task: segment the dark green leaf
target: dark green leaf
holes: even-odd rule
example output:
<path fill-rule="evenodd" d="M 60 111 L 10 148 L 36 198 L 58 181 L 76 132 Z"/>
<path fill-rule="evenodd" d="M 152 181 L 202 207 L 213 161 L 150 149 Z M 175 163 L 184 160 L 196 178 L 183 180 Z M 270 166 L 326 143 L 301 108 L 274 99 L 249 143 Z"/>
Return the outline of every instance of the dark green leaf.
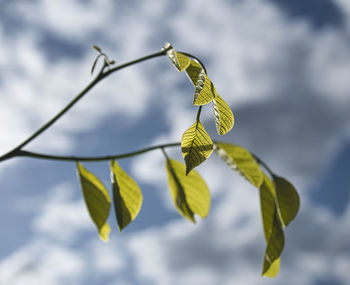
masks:
<path fill-rule="evenodd" d="M 274 175 L 273 180 L 275 184 L 277 201 L 280 216 L 282 224 L 285 228 L 295 217 L 299 209 L 300 205 L 300 199 L 298 194 L 296 190 L 292 184 L 284 178 Z"/>
<path fill-rule="evenodd" d="M 277 215 L 277 211 L 275 211 L 272 227 L 271 233 L 266 248 L 264 257 L 262 275 L 264 276 L 273 277 L 277 275 L 278 273 L 280 261 L 279 261 L 284 245 L 284 234 L 280 223 Z"/>

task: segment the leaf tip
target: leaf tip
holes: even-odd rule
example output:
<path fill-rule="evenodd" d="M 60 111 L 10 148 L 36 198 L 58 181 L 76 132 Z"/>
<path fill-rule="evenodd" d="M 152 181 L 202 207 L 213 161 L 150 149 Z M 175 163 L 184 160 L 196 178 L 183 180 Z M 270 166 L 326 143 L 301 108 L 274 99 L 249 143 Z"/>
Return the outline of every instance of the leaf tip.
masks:
<path fill-rule="evenodd" d="M 109 225 L 110 224 L 106 223 L 99 229 L 99 236 L 102 241 L 107 242 L 109 241 L 109 235 L 111 230 Z"/>

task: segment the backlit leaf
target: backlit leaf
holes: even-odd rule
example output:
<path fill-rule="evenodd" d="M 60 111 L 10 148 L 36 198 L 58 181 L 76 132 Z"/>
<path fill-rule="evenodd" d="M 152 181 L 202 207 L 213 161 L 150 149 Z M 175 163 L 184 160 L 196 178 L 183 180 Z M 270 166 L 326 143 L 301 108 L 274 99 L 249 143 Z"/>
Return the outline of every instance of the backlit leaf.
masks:
<path fill-rule="evenodd" d="M 204 161 L 210 156 L 213 150 L 213 145 L 212 141 L 210 137 L 199 120 L 197 120 L 190 128 L 185 131 L 182 137 L 181 146 L 182 150 L 182 154 L 186 164 L 186 175 L 195 167 L 202 163 Z"/>
<path fill-rule="evenodd" d="M 215 153 L 234 170 L 238 172 L 256 187 L 259 188 L 263 181 L 263 174 L 258 164 L 254 158 L 249 151 L 244 148 L 240 146 L 227 143 L 219 142 L 215 142 Z"/>
<path fill-rule="evenodd" d="M 193 60 L 191 60 L 191 64 L 187 67 L 186 72 L 191 80 L 195 87 L 195 91 L 193 105 L 204 105 L 210 103 L 214 98 L 216 92 L 213 84 L 208 77 L 205 72 L 201 65 L 197 62 Z"/>
<path fill-rule="evenodd" d="M 141 208 L 143 199 L 141 191 L 137 183 L 119 166 L 117 162 L 113 160 L 110 165 L 111 171 L 111 175 L 113 190 L 113 194 L 114 206 L 118 224 L 120 231 L 136 218 Z"/>
<path fill-rule="evenodd" d="M 194 170 L 186 176 L 186 168 L 184 164 L 172 159 L 167 159 L 166 164 L 168 178 L 168 182 L 172 199 L 179 213 L 191 221 L 195 223 L 194 214 L 197 214 L 204 219 L 208 214 L 210 207 L 210 195 L 209 190 L 205 182 L 199 174 Z"/>
<path fill-rule="evenodd" d="M 111 200 L 108 192 L 101 181 L 93 174 L 86 169 L 81 163 L 77 163 L 77 167 L 78 175 L 82 190 L 84 199 L 89 213 L 99 232 L 99 235 L 102 240 L 107 241 L 110 230 L 107 220 L 109 213 Z"/>
<path fill-rule="evenodd" d="M 183 71 L 190 65 L 191 59 L 187 56 L 179 52 L 176 52 L 172 46 L 168 43 L 166 43 L 164 47 L 164 49 L 168 50 L 166 52 L 169 58 L 178 71 L 182 72 Z"/>
<path fill-rule="evenodd" d="M 234 117 L 232 112 L 230 108 L 224 100 L 216 92 L 214 100 L 212 100 L 214 115 L 215 122 L 218 134 L 220 135 L 224 135 L 225 134 L 231 130 L 234 124 Z"/>
<path fill-rule="evenodd" d="M 285 179 L 281 177 L 274 175 L 273 180 L 275 184 L 277 201 L 279 212 L 281 219 L 282 224 L 285 228 L 296 216 L 300 206 L 300 200 L 299 196 L 297 192 L 291 183 Z"/>
<path fill-rule="evenodd" d="M 273 221 L 276 209 L 275 192 L 274 185 L 272 181 L 264 174 L 263 173 L 264 179 L 262 184 L 261 184 L 259 192 L 260 192 L 260 199 L 261 209 L 263 224 L 264 232 L 266 241 L 268 241 L 271 234 L 273 223 Z"/>
<path fill-rule="evenodd" d="M 280 256 L 273 261 L 271 261 L 271 254 L 274 256 L 271 252 L 273 239 L 271 241 L 271 236 L 273 231 L 277 231 L 273 228 L 281 224 L 273 220 L 278 219 L 277 213 L 275 186 L 273 182 L 264 174 L 264 178 L 263 182 L 260 187 L 260 195 L 261 211 L 262 215 L 264 232 L 267 245 L 268 243 L 264 259 L 263 268 L 263 276 L 270 277 L 274 277 L 278 274 L 280 265 Z M 282 240 L 280 230 L 276 229 L 279 234 L 275 235 L 275 242 L 277 243 L 277 247 L 281 247 L 281 243 L 284 242 L 284 237 Z M 270 242 L 270 248 L 268 247 Z"/>
<path fill-rule="evenodd" d="M 279 272 L 280 267 L 280 263 L 281 259 L 280 257 L 276 259 L 271 263 L 273 264 L 266 264 L 265 273 L 263 273 L 263 276 L 272 278 L 277 276 Z"/>
<path fill-rule="evenodd" d="M 277 211 L 275 211 L 272 227 L 271 233 L 267 244 L 264 257 L 262 275 L 264 276 L 273 277 L 278 274 L 280 256 L 282 252 L 284 245 L 284 234 L 280 223 L 277 215 Z"/>

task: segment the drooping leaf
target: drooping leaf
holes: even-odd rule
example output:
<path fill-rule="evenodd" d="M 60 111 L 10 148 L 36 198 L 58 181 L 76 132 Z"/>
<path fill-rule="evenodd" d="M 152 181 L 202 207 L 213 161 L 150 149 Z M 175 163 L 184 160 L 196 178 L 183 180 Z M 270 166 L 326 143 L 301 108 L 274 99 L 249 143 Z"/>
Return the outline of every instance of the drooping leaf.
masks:
<path fill-rule="evenodd" d="M 219 142 L 215 142 L 215 153 L 234 170 L 240 173 L 244 177 L 251 183 L 259 189 L 263 181 L 263 174 L 259 166 L 254 158 L 249 151 L 244 148 L 240 146 L 227 143 Z"/>
<path fill-rule="evenodd" d="M 206 74 L 204 70 L 200 64 L 193 60 L 191 60 L 191 64 L 187 67 L 186 72 L 195 87 L 195 91 L 193 105 L 204 105 L 209 103 L 214 99 L 215 93 L 215 87 Z"/>
<path fill-rule="evenodd" d="M 77 167 L 78 175 L 82 190 L 84 199 L 89 213 L 98 230 L 100 238 L 105 241 L 107 241 L 110 232 L 110 228 L 107 222 L 107 220 L 109 213 L 111 201 L 109 194 L 102 182 L 93 174 L 86 169 L 81 163 L 77 163 Z"/>
<path fill-rule="evenodd" d="M 273 180 L 275 184 L 276 191 L 277 203 L 281 220 L 283 227 L 286 227 L 296 216 L 300 206 L 300 199 L 298 194 L 296 190 L 292 184 L 284 178 L 274 175 Z"/>
<path fill-rule="evenodd" d="M 191 127 L 184 132 L 181 142 L 182 154 L 186 164 L 186 175 L 195 167 L 197 166 L 207 159 L 211 154 L 213 150 L 213 143 L 210 137 L 199 120 L 197 120 Z"/>
<path fill-rule="evenodd" d="M 230 108 L 224 100 L 216 92 L 214 100 L 212 100 L 214 115 L 215 122 L 217 131 L 219 135 L 223 135 L 230 131 L 232 128 L 234 124 L 234 117 L 232 112 Z"/>
<path fill-rule="evenodd" d="M 263 175 L 264 179 L 262 184 L 261 184 L 259 192 L 260 192 L 260 201 L 262 217 L 264 232 L 266 241 L 268 241 L 270 237 L 273 225 L 273 221 L 276 209 L 275 192 L 274 185 L 272 181 L 264 174 Z"/>
<path fill-rule="evenodd" d="M 117 162 L 113 160 L 110 165 L 111 171 L 111 175 L 113 190 L 113 194 L 114 206 L 118 224 L 120 231 L 136 218 L 141 208 L 143 199 L 141 191 L 137 183 L 119 166 Z"/>
<path fill-rule="evenodd" d="M 280 262 L 279 261 L 284 245 L 284 234 L 280 223 L 277 215 L 277 211 L 275 211 L 272 227 L 271 233 L 267 244 L 264 257 L 262 274 L 263 276 L 272 277 L 276 276 L 278 274 L 279 266 Z"/>
<path fill-rule="evenodd" d="M 276 197 L 275 186 L 273 182 L 263 173 L 264 178 L 263 182 L 260 187 L 260 198 L 262 218 L 265 237 L 267 244 L 266 252 L 264 258 L 263 267 L 263 271 L 262 275 L 268 277 L 274 277 L 278 274 L 280 265 L 280 255 L 282 251 L 284 242 L 284 238 L 282 230 L 280 224 L 279 220 L 275 221 L 275 219 L 278 219 L 278 214 L 276 206 Z M 276 254 L 278 256 L 276 259 Z M 275 246 L 272 244 L 275 243 Z"/>
<path fill-rule="evenodd" d="M 204 219 L 208 214 L 210 207 L 210 195 L 208 187 L 202 177 L 194 170 L 186 176 L 186 169 L 185 165 L 175 160 L 167 159 L 166 164 L 168 178 L 168 182 L 172 199 L 179 213 L 191 221 L 195 223 L 194 214 L 197 214 Z"/>
<path fill-rule="evenodd" d="M 177 70 L 181 72 L 183 71 L 190 65 L 191 59 L 187 56 L 179 52 L 176 52 L 172 46 L 168 43 L 166 43 L 164 47 L 169 58 Z"/>
<path fill-rule="evenodd" d="M 280 267 L 280 263 L 281 259 L 280 257 L 276 259 L 271 263 L 273 264 L 267 265 L 266 263 L 265 273 L 263 273 L 263 276 L 272 278 L 277 276 L 279 272 Z"/>

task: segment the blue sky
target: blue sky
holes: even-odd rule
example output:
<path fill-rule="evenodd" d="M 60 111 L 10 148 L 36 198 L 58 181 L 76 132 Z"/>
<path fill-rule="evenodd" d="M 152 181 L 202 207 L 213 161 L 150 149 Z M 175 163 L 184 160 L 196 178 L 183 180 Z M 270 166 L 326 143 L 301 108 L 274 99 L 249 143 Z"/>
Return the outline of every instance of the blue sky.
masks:
<path fill-rule="evenodd" d="M 117 232 L 113 211 L 109 217 L 114 230 L 108 243 L 100 242 L 83 203 L 73 163 L 45 161 L 17 158 L 0 164 L 0 284 L 243 284 L 349 284 L 350 252 L 350 184 L 349 180 L 350 162 L 350 83 L 350 4 L 345 0 L 301 1 L 248 0 L 244 1 L 145 1 L 134 3 L 122 1 L 0 1 L 0 153 L 4 153 L 20 142 L 54 115 L 91 80 L 90 68 L 96 53 L 89 46 L 97 44 L 119 63 L 161 50 L 165 42 L 170 42 L 176 49 L 192 53 L 202 59 L 219 93 L 230 105 L 235 115 L 235 126 L 231 133 L 219 139 L 242 145 L 260 156 L 279 174 L 288 178 L 297 188 L 302 198 L 301 211 L 287 231 L 280 275 L 275 280 L 260 277 L 264 246 L 258 192 L 214 156 L 197 169 L 206 180 L 211 191 L 213 201 L 209 217 L 194 225 L 179 216 L 172 205 L 168 191 L 164 161 L 161 153 L 157 151 L 119 162 L 140 184 L 144 197 L 143 207 L 138 218 L 121 233 Z M 196 110 L 192 105 L 193 88 L 184 75 L 176 72 L 167 58 L 163 57 L 118 72 L 101 83 L 49 130 L 28 146 L 28 150 L 57 154 L 96 155 L 127 152 L 157 143 L 176 142 L 195 119 Z M 109 185 L 108 163 L 84 164 Z M 203 123 L 208 132 L 217 140 L 211 109 L 203 109 Z M 180 158 L 180 150 L 174 149 L 168 152 L 175 158 Z"/>

